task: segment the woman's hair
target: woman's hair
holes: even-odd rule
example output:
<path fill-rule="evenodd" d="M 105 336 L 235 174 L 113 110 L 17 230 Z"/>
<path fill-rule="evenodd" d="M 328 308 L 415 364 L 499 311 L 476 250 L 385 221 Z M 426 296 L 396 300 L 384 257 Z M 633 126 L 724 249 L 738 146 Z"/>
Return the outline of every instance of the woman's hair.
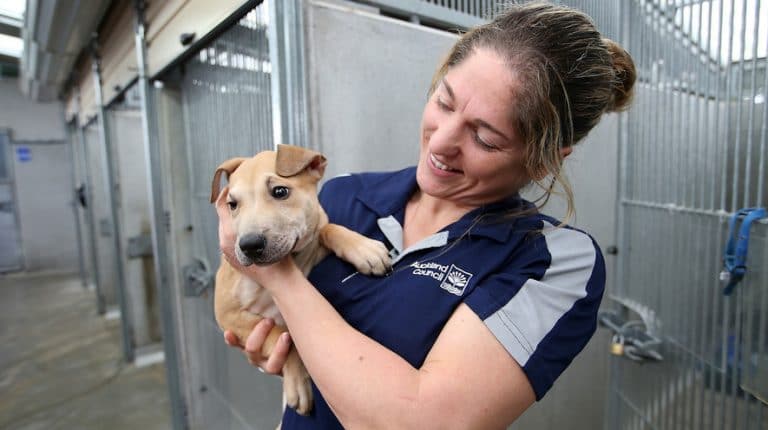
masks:
<path fill-rule="evenodd" d="M 537 2 L 520 5 L 511 5 L 489 22 L 464 33 L 453 47 L 433 78 L 430 95 L 449 70 L 471 56 L 478 49 L 489 49 L 501 56 L 506 62 L 518 85 L 511 89 L 514 101 L 514 128 L 526 145 L 526 168 L 529 175 L 544 191 L 539 206 L 543 206 L 552 194 L 556 183 L 560 183 L 567 200 L 568 208 L 566 220 L 573 215 L 573 194 L 569 183 L 562 172 L 562 159 L 559 149 L 570 147 L 583 139 L 598 122 L 603 113 L 623 110 L 629 105 L 636 76 L 635 66 L 629 54 L 615 42 L 602 37 L 589 17 L 580 11 L 566 7 Z"/>

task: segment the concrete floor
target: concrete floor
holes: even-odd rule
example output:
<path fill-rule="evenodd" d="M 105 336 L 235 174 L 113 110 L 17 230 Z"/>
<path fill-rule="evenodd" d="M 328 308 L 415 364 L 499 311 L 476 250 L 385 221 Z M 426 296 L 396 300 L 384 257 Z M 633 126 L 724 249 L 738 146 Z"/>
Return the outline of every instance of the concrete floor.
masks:
<path fill-rule="evenodd" d="M 163 363 L 139 368 L 122 360 L 119 320 L 108 320 L 97 314 L 94 293 L 83 288 L 76 275 L 0 275 L 0 430 L 71 430 L 132 429 L 150 430 L 171 428 L 169 406 Z"/>

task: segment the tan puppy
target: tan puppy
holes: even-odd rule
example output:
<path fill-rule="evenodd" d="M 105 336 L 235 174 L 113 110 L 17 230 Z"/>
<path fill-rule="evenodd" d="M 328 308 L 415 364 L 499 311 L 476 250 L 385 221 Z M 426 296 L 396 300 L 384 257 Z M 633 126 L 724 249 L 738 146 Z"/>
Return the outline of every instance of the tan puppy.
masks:
<path fill-rule="evenodd" d="M 354 265 L 359 272 L 366 274 L 385 274 L 392 266 L 386 247 L 380 242 L 367 238 L 344 227 L 330 223 L 317 198 L 317 185 L 324 172 L 327 160 L 319 153 L 295 146 L 279 145 L 278 150 L 261 152 L 252 158 L 236 158 L 225 161 L 216 170 L 212 184 L 211 203 L 226 200 L 232 214 L 234 230 L 237 234 L 235 252 L 238 262 L 245 266 L 253 264 L 264 265 L 275 263 L 290 254 L 305 275 L 330 251 Z M 268 292 L 257 284 L 239 273 L 222 257 L 215 284 L 215 317 L 222 330 L 231 330 L 243 344 L 257 322 L 265 317 L 274 318 L 276 325 L 266 339 L 261 352 L 266 357 L 270 354 L 280 334 L 286 330 L 284 321 Z M 295 349 L 291 349 L 283 369 L 284 385 L 284 403 L 306 415 L 312 408 L 312 393 L 308 374 Z M 229 184 L 219 193 L 221 173 L 227 173 Z"/>

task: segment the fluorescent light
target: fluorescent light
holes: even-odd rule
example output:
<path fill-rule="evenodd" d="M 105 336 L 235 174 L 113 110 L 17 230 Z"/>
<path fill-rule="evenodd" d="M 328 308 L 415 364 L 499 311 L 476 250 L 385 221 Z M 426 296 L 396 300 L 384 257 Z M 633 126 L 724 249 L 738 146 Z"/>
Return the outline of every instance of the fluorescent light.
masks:
<path fill-rule="evenodd" d="M 702 48 L 708 50 L 713 59 L 719 57 L 722 64 L 726 64 L 730 61 L 744 61 L 751 60 L 755 55 L 759 58 L 764 58 L 768 52 L 768 25 L 765 20 L 768 15 L 768 2 L 755 0 L 746 0 L 734 3 L 722 0 L 713 0 L 709 2 L 696 3 L 678 7 L 674 22 L 695 42 Z M 755 37 L 757 37 L 756 52 L 753 52 Z M 754 30 L 759 16 L 759 29 Z M 698 19 L 700 12 L 703 18 L 700 24 Z M 742 32 L 744 36 L 744 47 L 741 42 Z M 748 13 L 744 14 L 745 6 Z"/>
<path fill-rule="evenodd" d="M 21 38 L 0 34 L 0 55 L 2 55 L 19 58 L 21 57 L 23 50 L 23 41 Z"/>
<path fill-rule="evenodd" d="M 22 19 L 25 9 L 26 4 L 24 0 L 0 0 L 0 15 L 4 15 L 9 17 L 18 19 Z"/>

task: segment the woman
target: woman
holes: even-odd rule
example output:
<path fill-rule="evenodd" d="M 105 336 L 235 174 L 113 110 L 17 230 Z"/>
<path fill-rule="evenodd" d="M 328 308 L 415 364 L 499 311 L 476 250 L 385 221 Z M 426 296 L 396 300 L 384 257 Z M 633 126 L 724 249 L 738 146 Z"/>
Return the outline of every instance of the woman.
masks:
<path fill-rule="evenodd" d="M 315 384 L 315 408 L 308 418 L 287 409 L 282 428 L 492 429 L 506 427 L 543 395 L 593 335 L 605 281 L 604 263 L 599 248 L 588 235 L 539 213 L 535 205 L 520 198 L 519 191 L 530 183 L 542 185 L 544 202 L 558 182 L 568 198 L 570 215 L 573 197 L 561 169 L 562 161 L 605 113 L 627 106 L 636 74 L 630 56 L 614 42 L 602 38 L 586 15 L 567 8 L 540 3 L 511 7 L 491 22 L 463 35 L 435 76 L 422 119 L 418 166 L 397 172 L 355 175 L 330 180 L 319 196 L 331 220 L 386 243 L 394 256 L 393 274 L 383 278 L 356 274 L 350 265 L 332 256 L 320 263 L 306 280 L 290 258 L 268 267 L 238 268 L 270 291 L 290 330 L 268 360 L 260 360 L 259 349 L 273 322 L 265 320 L 256 327 L 243 348 L 251 361 L 271 373 L 278 373 L 292 342 L 298 350 Z M 221 248 L 234 266 L 233 241 L 226 204 L 219 207 Z M 235 346 L 236 338 L 226 332 L 227 343 Z"/>

